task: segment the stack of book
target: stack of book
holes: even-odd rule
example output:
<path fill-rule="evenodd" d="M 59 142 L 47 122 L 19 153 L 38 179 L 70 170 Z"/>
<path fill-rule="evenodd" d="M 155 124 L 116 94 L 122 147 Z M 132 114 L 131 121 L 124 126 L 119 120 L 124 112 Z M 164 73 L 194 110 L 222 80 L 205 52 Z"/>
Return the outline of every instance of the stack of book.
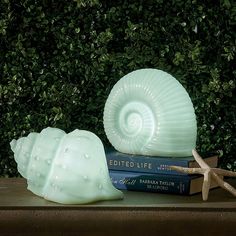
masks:
<path fill-rule="evenodd" d="M 189 175 L 172 170 L 168 167 L 172 165 L 187 167 L 199 167 L 193 156 L 180 158 L 168 157 L 154 157 L 137 155 L 133 155 L 121 153 L 113 149 L 108 149 L 106 152 L 107 162 L 110 175 L 113 185 L 117 188 L 121 190 L 143 191 L 186 195 L 191 195 L 202 191 L 203 176 L 199 175 Z M 211 156 L 204 158 L 205 162 L 212 167 L 217 167 L 218 163 L 218 155 L 211 155 Z M 211 184 L 211 188 L 217 187 L 217 183 L 213 182 Z"/>

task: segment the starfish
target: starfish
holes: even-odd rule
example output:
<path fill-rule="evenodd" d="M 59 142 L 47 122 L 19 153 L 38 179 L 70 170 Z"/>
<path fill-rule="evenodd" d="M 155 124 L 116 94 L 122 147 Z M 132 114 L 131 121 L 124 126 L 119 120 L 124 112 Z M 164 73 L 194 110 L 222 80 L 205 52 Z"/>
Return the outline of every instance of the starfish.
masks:
<path fill-rule="evenodd" d="M 194 158 L 198 164 L 199 164 L 200 168 L 188 168 L 177 166 L 170 166 L 170 169 L 189 174 L 202 174 L 204 177 L 202 189 L 202 197 L 205 202 L 208 198 L 209 191 L 211 183 L 211 179 L 215 180 L 215 181 L 219 186 L 228 191 L 233 195 L 236 197 L 236 189 L 228 183 L 223 180 L 224 175 L 225 176 L 236 177 L 236 172 L 224 170 L 225 169 L 215 168 L 211 168 L 202 158 L 197 152 L 194 148 L 192 151 Z"/>

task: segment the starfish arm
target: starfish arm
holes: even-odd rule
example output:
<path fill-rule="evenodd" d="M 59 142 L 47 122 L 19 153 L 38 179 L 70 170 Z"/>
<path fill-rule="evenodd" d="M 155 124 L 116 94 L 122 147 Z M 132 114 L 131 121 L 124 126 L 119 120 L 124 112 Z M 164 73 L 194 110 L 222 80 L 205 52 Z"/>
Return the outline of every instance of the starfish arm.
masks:
<path fill-rule="evenodd" d="M 192 174 L 203 174 L 203 169 L 201 168 L 189 168 L 178 166 L 169 166 L 170 169 L 173 170 L 183 173 Z"/>
<path fill-rule="evenodd" d="M 220 178 L 217 174 L 213 172 L 212 175 L 215 180 L 219 185 L 221 187 L 229 192 L 233 195 L 236 196 L 236 189 L 228 183 L 224 181 L 222 181 L 224 180 Z"/>
<path fill-rule="evenodd" d="M 203 183 L 202 190 L 202 197 L 204 201 L 207 201 L 210 187 L 211 181 L 210 171 L 208 169 L 206 172 L 205 170 Z"/>
<path fill-rule="evenodd" d="M 198 153 L 194 148 L 192 151 L 192 153 L 196 161 L 199 165 L 200 167 L 205 168 L 209 168 L 209 167 Z"/>
<path fill-rule="evenodd" d="M 236 172 L 230 171 L 225 170 L 217 168 L 210 168 L 201 157 L 197 152 L 195 149 L 192 152 L 195 159 L 201 168 L 189 168 L 178 166 L 169 166 L 170 169 L 173 170 L 184 173 L 189 174 L 200 174 L 204 175 L 204 178 L 202 188 L 202 197 L 205 202 L 208 199 L 209 191 L 211 183 L 212 178 L 214 179 L 219 186 L 228 191 L 236 197 L 236 189 L 228 183 L 224 181 L 223 180 L 222 176 L 227 176 L 236 177 Z"/>
<path fill-rule="evenodd" d="M 236 172 L 225 170 L 217 168 L 212 168 L 212 171 L 219 175 L 224 176 L 236 177 Z"/>

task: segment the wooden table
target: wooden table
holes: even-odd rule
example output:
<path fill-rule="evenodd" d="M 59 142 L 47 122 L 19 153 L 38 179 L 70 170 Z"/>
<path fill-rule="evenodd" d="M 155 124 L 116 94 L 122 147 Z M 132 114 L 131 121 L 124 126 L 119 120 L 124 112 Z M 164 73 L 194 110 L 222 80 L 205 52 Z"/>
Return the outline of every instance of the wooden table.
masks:
<path fill-rule="evenodd" d="M 153 235 L 159 235 L 163 236 L 168 235 L 200 235 L 236 235 L 236 199 L 227 192 L 219 188 L 211 190 L 208 202 L 203 202 L 200 194 L 192 196 L 184 196 L 126 191 L 124 200 L 110 201 L 106 201 L 85 205 L 62 205 L 47 201 L 33 194 L 26 189 L 26 183 L 24 179 L 18 178 L 14 178 L 8 179 L 0 178 L 0 235 L 82 235 L 140 235 L 144 236 Z M 232 185 L 236 186 L 236 181 L 230 181 Z"/>

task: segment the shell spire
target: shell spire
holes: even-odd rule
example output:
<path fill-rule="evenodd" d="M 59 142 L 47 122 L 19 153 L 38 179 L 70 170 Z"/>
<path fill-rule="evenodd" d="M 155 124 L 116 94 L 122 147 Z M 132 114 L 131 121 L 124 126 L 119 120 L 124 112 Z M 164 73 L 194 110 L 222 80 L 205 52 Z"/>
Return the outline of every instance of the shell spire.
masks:
<path fill-rule="evenodd" d="M 17 144 L 17 142 L 14 138 L 10 143 L 11 150 L 14 152 L 15 152 Z"/>
<path fill-rule="evenodd" d="M 109 95 L 104 108 L 104 128 L 108 139 L 115 149 L 124 153 L 155 156 L 167 156 L 182 157 L 191 155 L 191 150 L 196 146 L 197 129 L 196 118 L 192 102 L 187 92 L 181 84 L 171 75 L 163 71 L 155 69 L 141 69 L 132 72 L 121 78 L 113 87 Z"/>

